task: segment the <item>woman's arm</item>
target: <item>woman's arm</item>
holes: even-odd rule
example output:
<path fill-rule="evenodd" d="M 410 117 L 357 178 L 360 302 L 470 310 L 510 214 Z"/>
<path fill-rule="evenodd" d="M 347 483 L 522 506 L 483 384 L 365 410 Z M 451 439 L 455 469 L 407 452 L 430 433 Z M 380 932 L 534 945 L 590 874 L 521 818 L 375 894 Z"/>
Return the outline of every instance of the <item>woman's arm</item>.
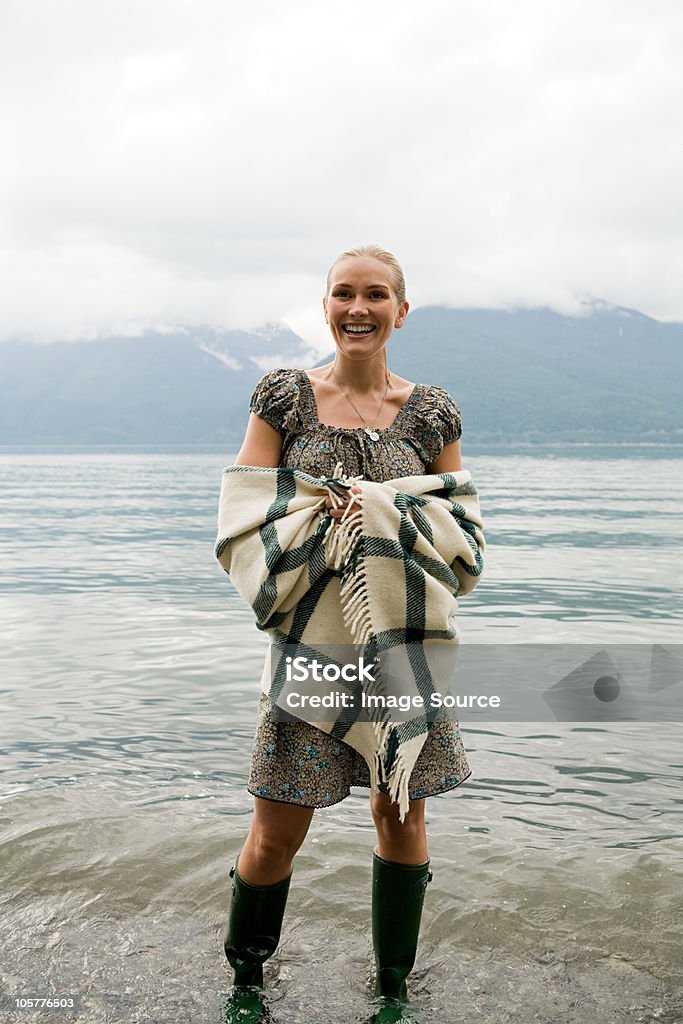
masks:
<path fill-rule="evenodd" d="M 456 440 L 444 446 L 437 459 L 426 467 L 427 474 L 438 473 L 455 472 L 462 469 L 460 441 Z"/>
<path fill-rule="evenodd" d="M 235 466 L 255 466 L 267 468 L 277 468 L 280 464 L 282 445 L 282 438 L 280 434 L 257 414 L 250 412 L 245 438 L 234 462 Z M 326 509 L 333 519 L 340 519 L 345 512 L 350 496 L 337 507 L 333 506 L 331 498 L 327 497 L 325 504 Z M 359 495 L 361 491 L 357 485 L 352 485 L 351 492 Z"/>
<path fill-rule="evenodd" d="M 257 414 L 250 412 L 246 433 L 241 447 L 233 465 L 246 466 L 256 466 L 270 468 L 279 467 L 282 448 L 282 438 L 279 433 Z"/>

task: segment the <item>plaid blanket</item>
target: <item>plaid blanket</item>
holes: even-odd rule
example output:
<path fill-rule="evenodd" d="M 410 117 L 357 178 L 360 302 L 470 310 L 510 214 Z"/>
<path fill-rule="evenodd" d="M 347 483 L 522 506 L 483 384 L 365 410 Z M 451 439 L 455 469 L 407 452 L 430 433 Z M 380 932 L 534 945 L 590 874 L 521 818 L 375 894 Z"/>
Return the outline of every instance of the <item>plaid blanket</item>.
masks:
<path fill-rule="evenodd" d="M 402 690 L 421 698 L 425 707 L 398 718 L 381 706 L 365 717 L 344 711 L 313 724 L 356 748 L 368 763 L 372 790 L 376 792 L 382 783 L 399 808 L 401 822 L 409 809 L 408 780 L 435 716 L 427 711 L 431 694 L 446 691 L 451 679 L 444 679 L 443 654 L 453 654 L 459 638 L 454 618 L 458 596 L 472 590 L 482 574 L 485 544 L 477 492 L 468 471 L 407 477 L 380 483 L 345 476 L 339 463 L 331 479 L 316 478 L 295 469 L 230 466 L 222 474 L 215 555 L 234 585 L 254 611 L 257 627 L 269 633 L 271 642 L 263 672 L 262 688 L 276 704 L 284 688 L 284 651 L 313 655 L 343 644 L 367 652 L 367 660 L 391 665 L 391 685 L 400 678 Z M 361 488 L 360 496 L 351 500 L 342 519 L 331 518 L 324 505 L 327 495 L 338 505 L 355 481 Z M 356 685 L 375 692 L 383 688 L 377 680 Z M 385 694 L 387 674 L 379 671 Z"/>

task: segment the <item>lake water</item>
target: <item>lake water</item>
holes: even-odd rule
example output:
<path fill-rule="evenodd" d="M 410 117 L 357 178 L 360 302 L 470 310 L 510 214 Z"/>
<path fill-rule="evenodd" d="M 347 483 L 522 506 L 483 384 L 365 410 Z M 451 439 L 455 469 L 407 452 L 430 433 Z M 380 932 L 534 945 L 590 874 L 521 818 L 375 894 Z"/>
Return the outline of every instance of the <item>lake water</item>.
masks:
<path fill-rule="evenodd" d="M 220 996 L 230 983 L 221 943 L 229 901 L 228 870 L 248 830 L 252 800 L 245 791 L 265 641 L 213 555 L 221 470 L 235 455 L 218 449 L 0 450 L 1 663 L 0 988 L 5 997 L 74 995 L 81 1013 L 0 1009 L 1 1021 L 219 1022 Z M 428 801 L 428 830 L 434 879 L 429 888 L 411 994 L 423 1022 L 683 1022 L 683 747 L 681 722 L 475 723 L 460 722 L 474 776 L 457 790 Z M 486 578 L 459 606 L 463 643 L 679 644 L 683 638 L 683 478 L 680 447 L 586 447 L 472 450 L 464 460 L 479 488 L 488 541 Z M 374 832 L 364 789 L 317 813 L 296 862 L 280 950 L 267 967 L 277 1022 L 350 1024 L 367 1020 L 371 1006 L 370 877 Z"/>

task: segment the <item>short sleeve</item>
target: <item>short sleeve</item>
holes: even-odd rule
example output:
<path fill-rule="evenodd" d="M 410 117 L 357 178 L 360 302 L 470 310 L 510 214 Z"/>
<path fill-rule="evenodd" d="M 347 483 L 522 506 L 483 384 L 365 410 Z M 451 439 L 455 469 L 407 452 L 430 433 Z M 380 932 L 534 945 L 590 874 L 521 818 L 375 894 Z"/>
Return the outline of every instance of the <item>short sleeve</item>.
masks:
<path fill-rule="evenodd" d="M 250 411 L 258 415 L 283 436 L 283 437 L 293 429 L 299 405 L 299 385 L 297 381 L 297 371 L 286 368 L 280 368 L 268 372 L 261 378 L 250 399 Z"/>
<path fill-rule="evenodd" d="M 438 411 L 438 415 L 441 421 L 441 430 L 444 446 L 457 440 L 459 440 L 462 434 L 462 426 L 460 409 L 450 394 L 444 390 L 438 389 L 442 394 L 443 401 Z"/>
<path fill-rule="evenodd" d="M 432 386 L 425 389 L 423 397 L 412 418 L 413 438 L 417 445 L 423 462 L 428 465 L 436 460 L 445 446 L 459 439 L 462 433 L 461 414 L 458 406 L 450 394 L 443 388 Z"/>

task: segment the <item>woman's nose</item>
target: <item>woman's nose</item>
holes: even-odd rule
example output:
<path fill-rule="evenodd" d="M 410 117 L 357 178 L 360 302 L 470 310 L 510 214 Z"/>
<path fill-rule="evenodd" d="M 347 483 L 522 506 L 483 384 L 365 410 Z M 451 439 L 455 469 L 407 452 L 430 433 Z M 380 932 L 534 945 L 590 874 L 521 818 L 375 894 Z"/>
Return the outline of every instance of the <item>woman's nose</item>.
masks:
<path fill-rule="evenodd" d="M 357 297 L 352 302 L 350 306 L 349 312 L 351 316 L 362 316 L 367 314 L 367 305 L 361 297 Z"/>

